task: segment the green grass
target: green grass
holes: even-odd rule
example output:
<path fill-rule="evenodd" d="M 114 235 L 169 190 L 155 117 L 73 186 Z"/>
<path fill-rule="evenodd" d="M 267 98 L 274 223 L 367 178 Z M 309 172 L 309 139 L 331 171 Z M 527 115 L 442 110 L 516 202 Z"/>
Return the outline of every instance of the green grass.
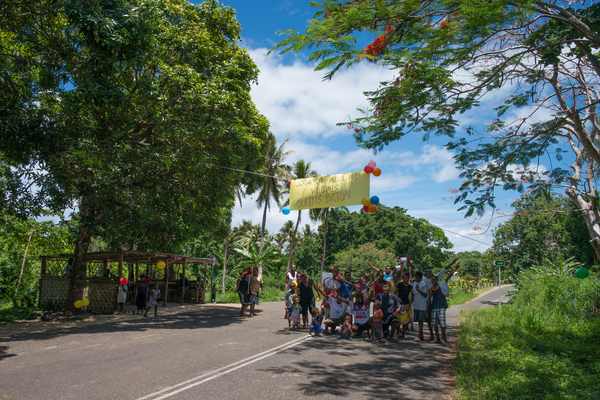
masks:
<path fill-rule="evenodd" d="M 275 287 L 266 287 L 264 294 L 260 294 L 260 301 L 262 302 L 283 301 L 281 300 L 285 295 L 284 290 L 280 290 Z M 237 292 L 231 291 L 226 291 L 225 295 L 219 291 L 217 292 L 216 301 L 218 303 L 239 303 L 239 297 Z"/>
<path fill-rule="evenodd" d="M 522 297 L 533 295 L 532 287 L 537 289 L 538 296 L 546 296 L 550 290 L 555 297 L 560 289 L 546 281 L 544 288 L 538 283 L 527 282 L 520 299 L 518 293 L 514 304 L 503 306 L 501 312 L 496 309 L 466 309 L 461 312 L 462 321 L 459 333 L 454 367 L 458 395 L 465 399 L 597 399 L 600 395 L 600 316 L 590 314 L 590 307 L 583 307 L 582 312 L 565 314 L 560 303 L 537 304 L 533 301 L 524 302 Z M 563 290 L 578 290 L 563 278 L 559 278 Z M 582 288 L 586 295 L 594 300 L 594 294 Z M 569 292 L 571 298 L 577 297 L 574 292 Z"/>
<path fill-rule="evenodd" d="M 0 325 L 4 325 L 12 323 L 16 321 L 28 319 L 33 311 L 39 310 L 39 308 L 31 307 L 33 308 L 14 308 L 12 303 L 2 303 L 0 306 Z"/>

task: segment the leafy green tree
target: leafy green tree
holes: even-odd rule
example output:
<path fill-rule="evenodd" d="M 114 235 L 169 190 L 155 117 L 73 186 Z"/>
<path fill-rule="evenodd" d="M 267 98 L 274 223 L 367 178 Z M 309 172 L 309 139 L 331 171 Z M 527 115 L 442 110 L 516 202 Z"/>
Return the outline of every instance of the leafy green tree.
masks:
<path fill-rule="evenodd" d="M 263 163 L 262 145 L 268 133 L 268 123 L 257 111 L 251 100 L 250 85 L 257 80 L 258 70 L 245 50 L 239 47 L 240 27 L 231 8 L 222 8 L 213 0 L 197 6 L 181 0 L 162 0 L 142 2 L 132 0 L 86 1 L 43 0 L 39 2 L 3 2 L 0 6 L 0 64 L 3 74 L 0 80 L 0 154 L 3 166 L 0 190 L 4 197 L 3 205 L 16 213 L 35 216 L 44 207 L 59 211 L 70 205 L 78 208 L 78 229 L 74 246 L 74 261 L 68 304 L 81 297 L 85 276 L 84 256 L 94 235 L 103 235 L 114 249 L 131 242 L 140 250 L 176 250 L 189 238 L 204 232 L 214 232 L 225 238 L 233 197 L 231 187 L 242 182 L 242 174 L 234 169 L 255 170 Z"/>
<path fill-rule="evenodd" d="M 567 199 L 559 196 L 550 200 L 538 199 L 531 195 L 526 195 L 514 203 L 515 213 L 509 220 L 499 225 L 494 231 L 493 245 L 489 250 L 495 258 L 505 260 L 512 271 L 516 274 L 522 270 L 541 265 L 546 258 L 551 262 L 574 257 L 589 267 L 597 263 L 594 250 L 588 245 L 589 240 L 583 219 L 573 203 Z"/>
<path fill-rule="evenodd" d="M 341 271 L 350 270 L 354 277 L 366 272 L 371 272 L 371 267 L 365 262 L 367 260 L 377 267 L 383 269 L 387 266 L 394 266 L 398 263 L 398 259 L 393 252 L 386 249 L 379 249 L 372 243 L 365 243 L 354 249 L 350 249 L 337 253 L 335 257 L 335 264 Z"/>
<path fill-rule="evenodd" d="M 455 152 L 455 160 L 465 179 L 456 198 L 466 216 L 483 214 L 487 208 L 495 209 L 495 191 L 499 188 L 523 192 L 527 189 L 546 195 L 553 190 L 563 190 L 577 205 L 584 218 L 596 254 L 600 259 L 600 229 L 595 177 L 600 158 L 598 102 L 600 31 L 600 3 L 583 1 L 576 7 L 569 2 L 526 0 L 511 2 L 500 0 L 477 2 L 461 0 L 411 1 L 397 0 L 323 0 L 310 3 L 318 10 L 304 33 L 288 31 L 287 36 L 275 49 L 296 52 L 310 50 L 309 61 L 318 61 L 316 70 L 327 70 L 325 78 L 331 78 L 342 68 L 361 62 L 372 62 L 394 71 L 397 75 L 366 94 L 371 106 L 358 118 L 349 122 L 359 146 L 378 150 L 412 132 L 422 132 L 425 141 L 431 134 L 449 137 L 448 149 Z M 496 96 L 495 113 L 479 126 L 462 127 L 457 117 L 483 103 L 486 97 Z M 539 165 L 542 157 L 553 157 L 557 160 L 547 168 Z M 562 160 L 571 162 L 570 169 L 562 169 Z M 487 115 L 481 112 L 479 120 Z"/>
<path fill-rule="evenodd" d="M 238 264 L 241 269 L 244 269 L 250 266 L 258 268 L 261 264 L 266 272 L 271 272 L 271 266 L 276 266 L 283 257 L 276 246 L 269 244 L 265 246 L 260 251 L 255 243 L 251 243 L 250 247 L 247 249 L 240 246 L 235 247 L 235 251 L 240 254 L 241 257 Z"/>

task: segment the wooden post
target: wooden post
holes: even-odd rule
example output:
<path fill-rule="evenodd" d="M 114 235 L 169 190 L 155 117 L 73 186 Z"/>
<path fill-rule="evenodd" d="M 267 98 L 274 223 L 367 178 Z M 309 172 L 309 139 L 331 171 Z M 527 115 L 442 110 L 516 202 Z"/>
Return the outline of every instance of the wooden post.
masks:
<path fill-rule="evenodd" d="M 166 264 L 164 271 L 165 271 L 165 283 L 164 290 L 163 303 L 163 307 L 165 307 L 167 306 L 168 298 L 168 283 L 169 273 L 168 258 Z"/>
<path fill-rule="evenodd" d="M 41 276 L 46 275 L 47 267 L 47 262 L 46 258 L 42 258 L 41 263 Z"/>
<path fill-rule="evenodd" d="M 123 254 L 121 253 L 119 257 L 119 270 L 118 275 L 119 273 L 119 278 L 123 277 Z"/>
<path fill-rule="evenodd" d="M 138 280 L 139 278 L 139 261 L 136 260 L 136 268 L 135 272 L 134 281 Z"/>

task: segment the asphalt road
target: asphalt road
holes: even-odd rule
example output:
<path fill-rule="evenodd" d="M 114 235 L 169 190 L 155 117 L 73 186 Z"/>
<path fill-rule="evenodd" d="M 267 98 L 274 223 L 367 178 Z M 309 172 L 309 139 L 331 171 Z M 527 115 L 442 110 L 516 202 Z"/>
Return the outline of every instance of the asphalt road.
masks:
<path fill-rule="evenodd" d="M 293 332 L 287 331 L 287 321 L 282 319 L 284 303 L 264 303 L 257 307 L 258 315 L 252 318 L 238 318 L 238 305 L 169 305 L 170 315 L 160 315 L 164 309 L 159 308 L 159 317 L 116 316 L 101 324 L 70 323 L 62 324 L 43 323 L 39 330 L 18 332 L 0 328 L 0 399 L 239 399 L 288 399 L 307 396 L 322 399 L 348 398 L 353 399 L 441 399 L 452 392 L 452 379 L 449 364 L 452 358 L 452 348 L 426 342 L 414 343 L 415 332 L 409 332 L 409 340 L 392 343 L 371 343 L 360 340 L 340 340 L 332 336 L 310 338 L 305 331 Z M 470 303 L 448 310 L 448 338 L 451 343 L 455 337 L 459 308 L 483 306 L 499 299 L 496 289 Z"/>

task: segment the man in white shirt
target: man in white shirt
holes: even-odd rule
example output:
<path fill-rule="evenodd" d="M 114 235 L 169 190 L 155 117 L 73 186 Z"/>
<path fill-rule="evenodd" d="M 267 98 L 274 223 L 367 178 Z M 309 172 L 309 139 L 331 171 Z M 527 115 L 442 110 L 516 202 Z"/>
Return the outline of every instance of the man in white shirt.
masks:
<path fill-rule="evenodd" d="M 414 339 L 415 342 L 420 342 L 424 340 L 423 333 L 423 328 L 424 324 L 427 320 L 426 313 L 427 308 L 428 288 L 427 283 L 423 280 L 423 275 L 421 271 L 417 271 L 415 274 L 415 279 L 413 283 L 413 299 L 414 321 L 418 323 L 419 329 L 417 338 Z M 432 336 L 433 332 L 431 332 Z"/>

